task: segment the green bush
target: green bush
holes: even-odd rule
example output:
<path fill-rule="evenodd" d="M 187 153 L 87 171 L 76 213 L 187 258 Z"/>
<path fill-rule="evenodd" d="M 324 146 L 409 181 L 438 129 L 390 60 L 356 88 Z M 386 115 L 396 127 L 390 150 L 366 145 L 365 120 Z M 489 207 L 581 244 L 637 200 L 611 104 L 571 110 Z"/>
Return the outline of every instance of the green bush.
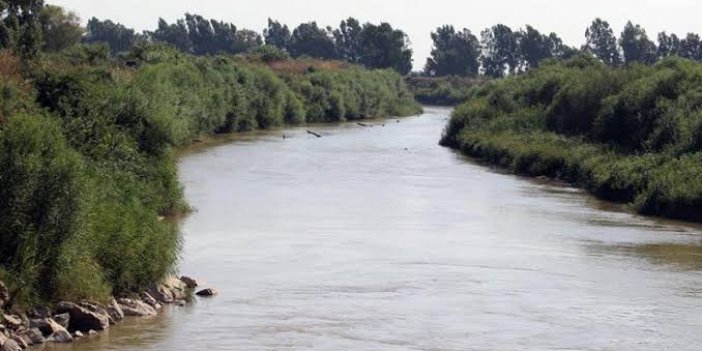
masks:
<path fill-rule="evenodd" d="M 459 149 L 468 154 L 523 174 L 559 178 L 585 188 L 601 198 L 633 204 L 639 212 L 702 222 L 702 170 L 700 166 L 702 141 L 702 64 L 676 58 L 664 60 L 653 66 L 632 65 L 621 68 L 610 68 L 589 58 L 578 57 L 564 62 L 551 62 L 524 75 L 496 81 L 474 88 L 468 101 L 456 108 L 444 132 L 441 144 Z"/>
<path fill-rule="evenodd" d="M 114 60 L 99 46 L 76 46 L 64 52 L 42 57 L 34 64 L 30 86 L 20 86 L 15 78 L 0 83 L 0 277 L 11 286 L 18 306 L 63 299 L 105 299 L 111 294 L 136 293 L 176 269 L 181 247 L 181 238 L 176 224 L 159 218 L 187 211 L 177 173 L 175 151 L 202 135 L 281 127 L 287 124 L 388 116 L 406 116 L 420 111 L 401 77 L 391 70 L 370 71 L 356 67 L 323 69 L 298 74 L 280 73 L 260 63 L 227 56 L 193 57 L 179 53 L 170 47 L 142 45 Z M 125 65 L 129 60 L 139 64 Z"/>
<path fill-rule="evenodd" d="M 18 116 L 9 120 L 0 131 L 0 264 L 19 281 L 18 287 L 23 290 L 20 294 L 31 301 L 41 297 L 50 296 L 54 293 L 58 256 L 71 237 L 81 230 L 85 183 L 84 164 L 80 156 L 69 147 L 56 120 L 37 116 Z"/>

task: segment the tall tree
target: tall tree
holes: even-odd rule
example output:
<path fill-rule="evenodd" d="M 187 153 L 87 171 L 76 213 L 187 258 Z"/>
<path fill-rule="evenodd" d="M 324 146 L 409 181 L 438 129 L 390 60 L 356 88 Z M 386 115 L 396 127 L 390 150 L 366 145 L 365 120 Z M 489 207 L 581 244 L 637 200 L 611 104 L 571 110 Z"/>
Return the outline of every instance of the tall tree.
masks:
<path fill-rule="evenodd" d="M 195 14 L 185 13 L 185 21 L 189 36 L 193 44 L 193 53 L 197 55 L 205 55 L 213 53 L 217 50 L 216 46 L 214 28 L 213 30 L 211 21 L 202 16 Z"/>
<path fill-rule="evenodd" d="M 84 33 L 84 29 L 80 26 L 80 19 L 76 13 L 72 12 L 66 12 L 61 6 L 47 5 L 40 11 L 39 20 L 42 29 L 44 44 L 44 50 L 56 52 L 64 49 L 79 43 Z"/>
<path fill-rule="evenodd" d="M 44 6 L 43 0 L 8 0 L 4 1 L 0 0 L 0 42 L 0 47 L 4 47 L 11 48 L 25 60 L 33 58 L 40 49 L 43 44 L 42 37 L 41 25 L 39 21 L 39 15 Z"/>
<path fill-rule="evenodd" d="M 361 50 L 360 63 L 369 68 L 392 68 L 402 74 L 408 74 L 412 68 L 412 51 L 409 46 L 410 42 L 408 36 L 402 31 L 398 29 L 394 29 L 390 24 L 384 22 L 379 25 L 375 25 L 367 22 L 363 27 L 360 38 L 360 46 Z"/>
<path fill-rule="evenodd" d="M 679 49 L 678 54 L 681 57 L 693 60 L 702 60 L 702 46 L 700 40 L 700 35 L 693 33 L 688 33 L 686 37 L 680 41 Z"/>
<path fill-rule="evenodd" d="M 274 46 L 282 50 L 288 50 L 291 38 L 291 32 L 287 25 L 281 25 L 278 21 L 274 21 L 269 18 L 268 21 L 268 25 L 267 29 L 264 29 L 263 33 L 265 40 L 266 45 Z"/>
<path fill-rule="evenodd" d="M 555 33 L 550 33 L 547 39 L 547 43 L 549 47 L 552 57 L 563 59 L 568 59 L 575 55 L 578 51 L 577 49 L 564 44 L 561 38 Z"/>
<path fill-rule="evenodd" d="M 508 73 L 514 73 L 518 70 L 519 64 L 519 50 L 517 37 L 513 31 L 506 25 L 499 24 L 487 29 L 481 33 L 482 41 L 482 50 L 481 60 L 485 74 L 492 77 L 497 78 L 503 77 Z"/>
<path fill-rule="evenodd" d="M 209 21 L 212 29 L 211 45 L 208 49 L 207 54 L 223 52 L 229 53 L 234 52 L 237 30 L 236 26 L 230 23 L 226 23 L 222 21 L 217 21 L 213 19 Z"/>
<path fill-rule="evenodd" d="M 680 49 L 680 39 L 674 34 L 669 35 L 665 32 L 658 33 L 658 41 L 657 56 L 661 58 L 677 55 Z"/>
<path fill-rule="evenodd" d="M 598 17 L 593 22 L 590 27 L 588 27 L 585 34 L 586 38 L 586 43 L 585 48 L 602 61 L 611 66 L 616 66 L 621 64 L 621 56 L 617 44 L 617 40 L 608 22 L 604 21 Z"/>
<path fill-rule="evenodd" d="M 262 38 L 258 33 L 245 29 L 238 29 L 234 24 L 205 18 L 199 15 L 186 13 L 184 19 L 179 19 L 175 24 L 168 24 L 164 19 L 159 19 L 158 29 L 150 34 L 153 40 L 169 43 L 182 51 L 192 53 L 196 55 L 210 55 L 223 53 L 234 54 L 251 51 L 262 45 Z"/>
<path fill-rule="evenodd" d="M 359 21 L 354 18 L 349 18 L 341 22 L 338 29 L 334 30 L 333 34 L 338 54 L 341 59 L 353 63 L 359 63 L 361 58 L 361 36 L 363 29 Z"/>
<path fill-rule="evenodd" d="M 107 43 L 113 53 L 116 53 L 126 51 L 133 47 L 137 40 L 137 36 L 134 30 L 126 27 L 119 23 L 115 23 L 110 20 L 101 21 L 94 17 L 88 21 L 86 36 L 84 39 L 87 43 Z"/>
<path fill-rule="evenodd" d="M 4 20 L 0 20 L 0 49 L 8 48 L 12 46 L 12 33 L 10 28 L 7 23 L 8 13 L 9 8 L 6 2 L 0 0 L 0 18 L 5 18 Z"/>
<path fill-rule="evenodd" d="M 293 31 L 290 42 L 289 51 L 293 57 L 308 56 L 321 59 L 333 59 L 337 57 L 336 49 L 330 28 L 320 28 L 316 22 L 302 23 Z"/>
<path fill-rule="evenodd" d="M 238 30 L 237 30 L 234 36 L 234 40 L 232 50 L 230 53 L 237 53 L 250 52 L 257 48 L 261 47 L 264 43 L 260 34 L 252 30 L 243 28 Z"/>
<path fill-rule="evenodd" d="M 628 21 L 621 35 L 619 42 L 623 52 L 624 60 L 627 64 L 638 62 L 636 63 L 653 64 L 656 60 L 656 46 L 648 37 L 645 30 L 638 25 L 634 25 L 631 21 Z"/>
<path fill-rule="evenodd" d="M 157 30 L 151 33 L 152 40 L 169 43 L 184 52 L 192 53 L 193 49 L 193 44 L 190 38 L 187 26 L 184 19 L 179 19 L 176 23 L 170 24 L 163 19 L 159 18 Z"/>
<path fill-rule="evenodd" d="M 471 31 L 467 29 L 457 32 L 453 26 L 448 25 L 437 28 L 438 29 L 430 34 L 434 44 L 430 58 L 428 58 L 425 68 L 425 72 L 430 75 L 437 76 L 455 75 L 462 76 L 474 76 L 479 73 L 480 65 L 479 61 L 480 51 L 480 43 L 478 39 Z"/>
<path fill-rule="evenodd" d="M 519 50 L 523 64 L 523 69 L 530 69 L 538 67 L 540 61 L 554 57 L 557 52 L 561 50 L 562 42 L 554 32 L 549 36 L 542 34 L 537 30 L 531 26 L 527 25 L 525 29 L 519 31 L 517 34 Z"/>

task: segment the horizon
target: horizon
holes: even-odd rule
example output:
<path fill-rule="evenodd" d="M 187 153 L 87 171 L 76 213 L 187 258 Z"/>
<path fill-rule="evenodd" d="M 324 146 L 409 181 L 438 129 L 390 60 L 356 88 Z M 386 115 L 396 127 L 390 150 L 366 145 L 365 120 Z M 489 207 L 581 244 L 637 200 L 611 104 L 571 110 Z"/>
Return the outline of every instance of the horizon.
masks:
<path fill-rule="evenodd" d="M 109 19 L 134 29 L 138 32 L 155 29 L 159 17 L 171 23 L 186 13 L 194 13 L 206 17 L 233 23 L 239 28 L 246 28 L 261 33 L 266 26 L 268 18 L 280 21 L 293 29 L 300 23 L 315 21 L 322 26 L 336 27 L 343 19 L 354 17 L 363 23 L 387 22 L 408 34 L 413 52 L 413 71 L 422 70 L 432 48 L 430 33 L 441 25 L 452 25 L 458 29 L 469 28 L 478 38 L 482 30 L 498 23 L 504 24 L 516 30 L 530 24 L 544 34 L 554 32 L 562 38 L 565 44 L 579 48 L 585 42 L 584 31 L 595 18 L 599 17 L 609 22 L 618 37 L 628 20 L 645 28 L 649 38 L 655 42 L 659 32 L 665 31 L 683 36 L 689 32 L 702 33 L 698 17 L 702 10 L 702 3 L 686 0 L 636 2 L 632 0 L 617 2 L 598 0 L 585 3 L 570 1 L 553 4 L 545 0 L 532 1 L 528 3 L 511 0 L 503 0 L 482 4 L 469 4 L 455 0 L 438 0 L 433 2 L 389 0 L 379 5 L 370 0 L 361 0 L 354 3 L 333 4 L 327 1 L 315 0 L 306 1 L 306 5 L 299 7 L 295 1 L 273 0 L 270 6 L 244 5 L 233 4 L 217 0 L 201 0 L 194 5 L 183 0 L 152 0 L 147 10 L 134 11 L 135 8 L 143 8 L 144 2 L 126 0 L 118 3 L 89 0 L 56 0 L 48 2 L 78 13 L 84 25 L 89 18 Z M 434 7 L 444 10 L 431 12 Z M 550 16 L 542 16 L 548 10 Z"/>

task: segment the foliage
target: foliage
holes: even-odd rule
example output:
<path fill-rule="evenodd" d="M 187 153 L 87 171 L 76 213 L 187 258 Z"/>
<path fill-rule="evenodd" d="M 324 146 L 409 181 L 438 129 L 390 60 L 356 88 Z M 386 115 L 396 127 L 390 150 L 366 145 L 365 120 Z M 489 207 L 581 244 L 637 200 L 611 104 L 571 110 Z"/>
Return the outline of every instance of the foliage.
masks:
<path fill-rule="evenodd" d="M 314 22 L 303 23 L 293 30 L 287 49 L 293 57 L 307 56 L 312 58 L 323 59 L 333 59 L 337 57 L 336 49 L 331 28 L 320 28 L 315 21 Z"/>
<path fill-rule="evenodd" d="M 588 27 L 585 34 L 586 40 L 585 49 L 608 65 L 613 66 L 619 65 L 622 61 L 615 35 L 608 22 L 598 18 L 593 21 L 590 27 Z"/>
<path fill-rule="evenodd" d="M 111 20 L 102 21 L 93 17 L 88 22 L 86 29 L 86 34 L 84 40 L 87 43 L 103 43 L 108 45 L 113 54 L 123 52 L 132 48 L 138 42 L 138 37 L 134 30 L 128 28 L 121 24 L 112 22 Z"/>
<path fill-rule="evenodd" d="M 291 32 L 287 25 L 283 25 L 279 22 L 268 18 L 268 27 L 263 31 L 263 35 L 265 39 L 265 45 L 276 47 L 282 50 L 287 50 L 289 47 L 292 33 Z"/>
<path fill-rule="evenodd" d="M 294 57 L 298 58 L 303 56 L 320 59 L 341 59 L 354 64 L 361 64 L 369 68 L 379 69 L 392 68 L 404 75 L 409 73 L 412 68 L 412 51 L 409 47 L 409 39 L 403 31 L 393 28 L 389 23 L 382 23 L 378 25 L 367 23 L 361 25 L 359 20 L 352 17 L 341 22 L 338 30 L 330 27 L 322 28 L 315 22 L 304 23 L 295 28 L 290 35 L 289 29 L 278 22 L 269 19 L 268 27 L 264 32 L 266 43 L 287 51 Z"/>
<path fill-rule="evenodd" d="M 509 27 L 499 24 L 485 30 L 481 33 L 483 46 L 483 53 L 481 57 L 481 61 L 486 75 L 495 78 L 500 78 L 509 73 L 513 74 L 517 72 L 519 67 L 519 54 L 517 37 Z"/>
<path fill-rule="evenodd" d="M 432 76 L 445 76 L 449 75 L 466 76 L 474 76 L 478 75 L 480 68 L 479 55 L 480 57 L 480 43 L 477 37 L 468 29 L 464 29 L 457 33 L 453 26 L 444 26 L 439 28 L 430 35 L 434 43 L 434 47 L 431 53 L 432 57 L 428 59 L 425 68 L 425 72 Z"/>
<path fill-rule="evenodd" d="M 678 58 L 668 58 L 653 66 L 631 65 L 613 69 L 587 55 L 559 63 L 551 62 L 525 75 L 497 81 L 474 88 L 468 101 L 456 109 L 446 129 L 442 144 L 460 149 L 468 154 L 524 174 L 560 178 L 585 188 L 602 198 L 630 203 L 643 213 L 697 221 L 702 221 L 702 169 L 699 162 L 702 152 L 702 91 L 699 87 L 702 82 L 702 64 Z"/>
<path fill-rule="evenodd" d="M 427 105 L 448 106 L 455 106 L 469 99 L 473 91 L 474 87 L 485 83 L 486 79 L 454 76 L 438 77 L 411 76 L 406 78 L 406 82 L 415 98 L 419 103 Z"/>
<path fill-rule="evenodd" d="M 259 34 L 247 29 L 239 29 L 233 24 L 212 19 L 208 20 L 199 15 L 186 13 L 184 19 L 178 19 L 176 23 L 170 24 L 159 18 L 157 30 L 146 35 L 154 41 L 171 44 L 183 52 L 199 55 L 228 54 L 236 54 L 250 51 L 262 45 L 262 39 Z"/>
<path fill-rule="evenodd" d="M 275 62 L 287 61 L 290 57 L 288 53 L 282 50 L 275 46 L 269 45 L 265 45 L 258 48 L 253 51 L 253 56 L 268 64 Z"/>
<path fill-rule="evenodd" d="M 17 297 L 16 306 L 65 299 L 103 299 L 110 295 L 139 291 L 174 270 L 179 258 L 181 240 L 175 223 L 161 219 L 187 210 L 178 177 L 174 150 L 188 144 L 199 135 L 280 127 L 287 124 L 413 114 L 419 111 L 400 75 L 390 70 L 369 70 L 335 64 L 319 65 L 314 70 L 294 71 L 276 71 L 261 61 L 252 62 L 229 56 L 198 57 L 184 54 L 169 46 L 142 44 L 121 55 L 119 60 L 111 58 L 106 45 L 76 45 L 63 52 L 41 55 L 34 64 L 31 76 L 23 76 L 19 59 L 7 53 L 0 53 L 0 140 L 0 272 Z M 125 67 L 124 60 L 139 62 L 136 67 Z M 312 62 L 302 61 L 309 68 Z"/>
<path fill-rule="evenodd" d="M 80 23 L 80 18 L 73 12 L 67 12 L 61 7 L 53 5 L 44 6 L 39 15 L 39 20 L 44 40 L 43 50 L 51 52 L 57 52 L 77 44 L 81 41 L 84 31 Z"/>
<path fill-rule="evenodd" d="M 338 29 L 334 30 L 333 34 L 335 41 L 335 43 L 339 57 L 344 60 L 351 63 L 360 63 L 362 52 L 361 33 L 363 32 L 363 28 L 358 20 L 352 17 L 341 22 Z"/>
<path fill-rule="evenodd" d="M 4 1 L 0 1 L 0 49 L 7 48 L 11 49 L 24 60 L 29 60 L 35 57 L 41 48 L 42 44 L 42 32 L 39 17 L 44 5 L 43 0 L 8 0 Z"/>
<path fill-rule="evenodd" d="M 655 44 L 649 40 L 645 30 L 638 25 L 634 25 L 629 21 L 626 25 L 621 35 L 619 42 L 621 49 L 622 47 L 624 60 L 627 64 L 632 63 L 638 63 L 651 64 L 656 61 L 657 49 Z"/>
<path fill-rule="evenodd" d="M 527 25 L 525 30 L 520 30 L 517 34 L 518 44 L 523 66 L 522 70 L 537 68 L 542 61 L 552 58 L 562 58 L 566 57 L 571 49 L 564 45 L 561 39 L 554 32 L 548 35 L 542 34 L 537 30 L 531 26 Z"/>
<path fill-rule="evenodd" d="M 360 45 L 361 50 L 359 62 L 365 66 L 371 68 L 391 68 L 404 75 L 408 74 L 412 68 L 412 51 L 409 46 L 409 37 L 402 31 L 394 28 L 388 23 L 383 22 L 379 25 L 375 25 L 370 23 L 365 24 L 360 34 Z"/>
<path fill-rule="evenodd" d="M 13 274 L 23 279 L 23 288 L 46 295 L 52 294 L 52 283 L 56 274 L 58 254 L 63 250 L 65 241 L 74 233 L 80 231 L 82 198 L 76 195 L 83 193 L 85 165 L 79 155 L 70 149 L 60 130 L 57 121 L 37 116 L 19 116 L 9 120 L 0 133 L 0 219 L 0 264 Z"/>

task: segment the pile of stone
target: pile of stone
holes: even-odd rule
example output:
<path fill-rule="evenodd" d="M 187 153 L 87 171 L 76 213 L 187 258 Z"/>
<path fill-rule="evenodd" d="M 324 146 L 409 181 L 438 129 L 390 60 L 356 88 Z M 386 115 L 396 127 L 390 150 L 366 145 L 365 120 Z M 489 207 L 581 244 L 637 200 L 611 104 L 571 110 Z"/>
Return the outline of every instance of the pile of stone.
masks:
<path fill-rule="evenodd" d="M 183 306 L 190 300 L 195 288 L 199 286 L 198 280 L 187 277 L 176 278 L 171 276 L 135 297 L 112 298 L 108 303 L 98 303 L 86 301 L 76 302 L 60 302 L 53 309 L 45 308 L 37 308 L 24 312 L 15 311 L 6 313 L 2 312 L 11 298 L 9 292 L 4 284 L 0 281 L 0 351 L 21 351 L 33 345 L 43 344 L 48 342 L 67 343 L 82 337 L 95 334 L 121 322 L 125 316 L 136 317 L 149 317 L 156 316 L 158 312 L 164 305 L 171 304 Z"/>

